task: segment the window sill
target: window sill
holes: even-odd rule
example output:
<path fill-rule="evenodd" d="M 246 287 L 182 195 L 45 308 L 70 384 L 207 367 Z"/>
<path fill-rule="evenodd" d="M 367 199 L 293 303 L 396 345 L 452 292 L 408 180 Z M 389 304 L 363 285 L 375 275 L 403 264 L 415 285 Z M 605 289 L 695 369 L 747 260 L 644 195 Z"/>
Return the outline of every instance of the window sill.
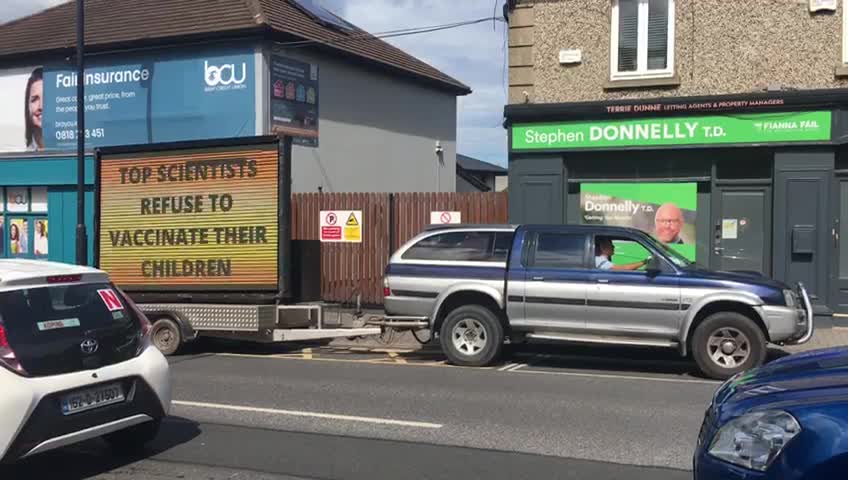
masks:
<path fill-rule="evenodd" d="M 840 78 L 844 78 L 848 77 L 848 65 L 840 65 L 835 68 L 835 77 Z"/>
<path fill-rule="evenodd" d="M 628 80 L 611 80 L 606 82 L 603 88 L 606 90 L 629 89 L 665 87 L 680 87 L 680 80 L 678 76 L 675 75 L 671 77 L 661 78 L 627 79 Z"/>

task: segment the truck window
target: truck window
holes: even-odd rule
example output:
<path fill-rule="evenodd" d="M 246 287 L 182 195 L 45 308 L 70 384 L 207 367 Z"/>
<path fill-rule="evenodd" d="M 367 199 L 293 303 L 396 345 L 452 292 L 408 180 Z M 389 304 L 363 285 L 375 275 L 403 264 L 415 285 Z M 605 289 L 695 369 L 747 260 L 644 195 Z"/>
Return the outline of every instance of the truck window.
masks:
<path fill-rule="evenodd" d="M 405 260 L 498 262 L 505 261 L 508 250 L 503 248 L 504 240 L 496 241 L 496 232 L 448 232 L 431 236 L 420 241 L 405 252 L 402 257 Z"/>
<path fill-rule="evenodd" d="M 531 260 L 531 267 L 540 268 L 567 269 L 580 269 L 585 268 L 585 257 L 586 239 L 585 235 L 554 233 L 540 233 L 537 238 L 536 247 Z"/>

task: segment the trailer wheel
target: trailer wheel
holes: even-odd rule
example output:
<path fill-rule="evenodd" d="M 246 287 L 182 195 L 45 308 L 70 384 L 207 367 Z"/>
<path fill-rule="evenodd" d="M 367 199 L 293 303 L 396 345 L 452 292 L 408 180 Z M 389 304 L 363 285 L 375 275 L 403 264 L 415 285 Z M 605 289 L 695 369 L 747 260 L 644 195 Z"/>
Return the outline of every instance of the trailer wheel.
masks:
<path fill-rule="evenodd" d="M 497 316 L 489 309 L 480 305 L 466 305 L 455 309 L 448 314 L 442 325 L 440 337 L 442 349 L 452 364 L 464 366 L 487 366 L 497 359 L 502 352 L 504 340 L 504 329 Z"/>
<path fill-rule="evenodd" d="M 174 355 L 178 351 L 182 344 L 182 336 L 180 330 L 179 325 L 171 319 L 166 317 L 162 317 L 155 321 L 150 334 L 152 343 L 166 356 Z"/>

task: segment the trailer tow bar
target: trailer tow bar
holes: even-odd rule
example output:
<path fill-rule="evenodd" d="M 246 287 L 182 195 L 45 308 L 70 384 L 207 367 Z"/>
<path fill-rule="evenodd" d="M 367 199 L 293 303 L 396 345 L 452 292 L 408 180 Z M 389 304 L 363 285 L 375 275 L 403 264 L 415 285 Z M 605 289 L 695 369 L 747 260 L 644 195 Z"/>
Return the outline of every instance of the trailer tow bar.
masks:
<path fill-rule="evenodd" d="M 372 316 L 364 323 L 369 326 L 379 326 L 382 332 L 378 338 L 381 344 L 388 345 L 394 343 L 397 333 L 403 331 L 407 330 L 411 332 L 416 341 L 422 344 L 428 343 L 432 337 L 432 332 L 429 338 L 423 340 L 419 337 L 419 333 L 424 330 L 429 330 L 429 319 L 426 317 L 418 317 L 400 316 L 394 317 Z"/>

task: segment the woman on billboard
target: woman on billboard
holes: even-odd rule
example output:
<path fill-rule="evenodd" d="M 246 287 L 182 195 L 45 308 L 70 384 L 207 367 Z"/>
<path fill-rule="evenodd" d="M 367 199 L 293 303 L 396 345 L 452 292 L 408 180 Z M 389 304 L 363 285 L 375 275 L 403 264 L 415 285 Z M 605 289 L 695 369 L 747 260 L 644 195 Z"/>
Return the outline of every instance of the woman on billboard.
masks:
<path fill-rule="evenodd" d="M 34 70 L 28 80 L 25 95 L 25 138 L 28 151 L 39 151 L 44 149 L 43 138 L 43 69 L 40 67 Z"/>

